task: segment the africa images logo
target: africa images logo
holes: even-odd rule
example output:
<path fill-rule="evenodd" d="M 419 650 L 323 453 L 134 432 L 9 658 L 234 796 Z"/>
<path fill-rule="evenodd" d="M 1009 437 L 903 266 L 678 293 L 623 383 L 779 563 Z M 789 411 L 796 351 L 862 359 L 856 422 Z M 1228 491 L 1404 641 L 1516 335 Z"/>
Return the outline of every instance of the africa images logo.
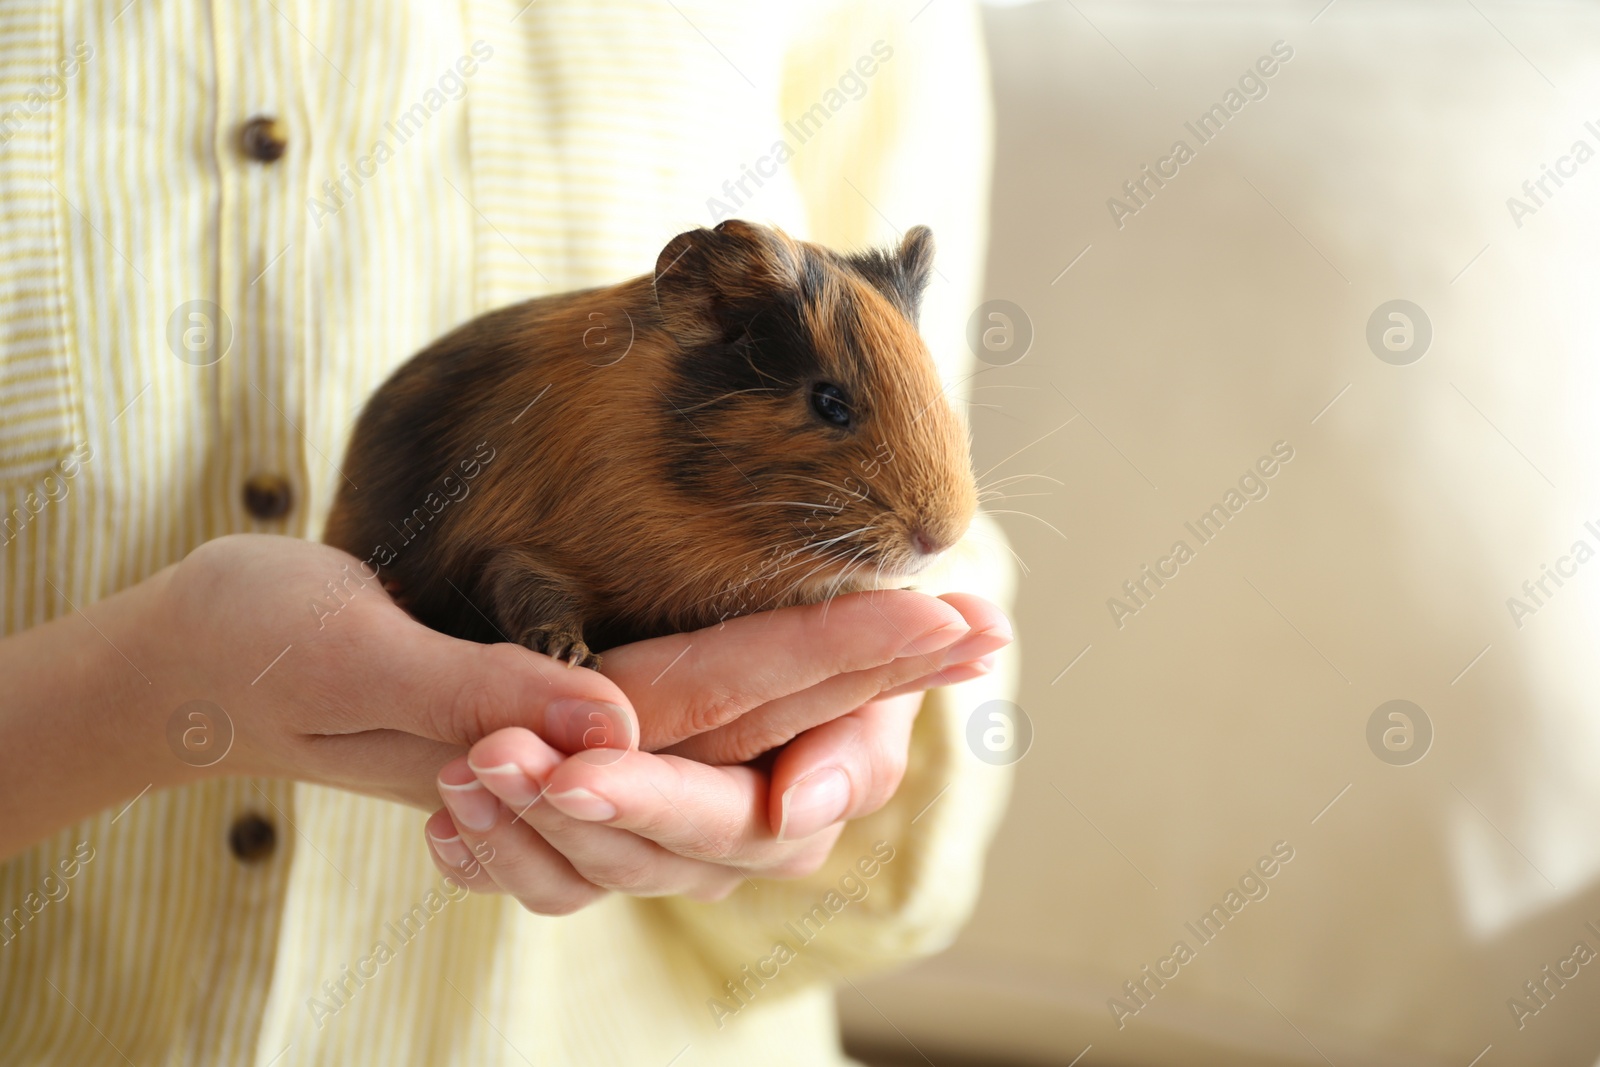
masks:
<path fill-rule="evenodd" d="M 1154 164 L 1144 164 L 1138 177 L 1124 182 L 1122 188 L 1125 200 L 1114 196 L 1107 199 L 1107 207 L 1111 220 L 1119 230 L 1124 228 L 1126 219 L 1139 213 L 1169 181 L 1176 179 L 1184 166 L 1196 158 L 1199 149 L 1220 135 L 1227 124 L 1250 102 L 1265 99 L 1269 91 L 1268 81 L 1294 56 L 1294 49 L 1281 39 L 1270 47 L 1270 54 L 1260 56 L 1238 79 L 1236 87 L 1230 86 L 1218 101 L 1194 119 L 1183 124 L 1185 129 L 1195 140 L 1194 146 L 1181 136 L 1172 145 L 1168 154 L 1157 159 Z"/>

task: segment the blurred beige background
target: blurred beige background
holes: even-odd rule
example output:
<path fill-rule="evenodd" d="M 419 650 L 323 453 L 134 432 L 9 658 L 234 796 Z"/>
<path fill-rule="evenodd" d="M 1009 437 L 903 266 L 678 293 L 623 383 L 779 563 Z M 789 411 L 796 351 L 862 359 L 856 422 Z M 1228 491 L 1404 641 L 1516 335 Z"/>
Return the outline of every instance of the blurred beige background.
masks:
<path fill-rule="evenodd" d="M 1599 551 L 1596 264 L 1600 195 L 1600 139 L 1600 11 L 1578 3 L 1400 2 L 1118 3 L 1048 0 L 986 12 L 998 111 L 989 295 L 1020 307 L 1035 336 L 1019 362 L 989 366 L 971 382 L 978 470 L 1042 476 L 1007 483 L 1001 519 L 1027 568 L 1017 612 L 1026 672 L 1020 701 L 1036 729 L 973 923 L 944 956 L 839 997 L 851 1043 L 895 1062 L 1112 1064 L 1585 1065 L 1600 1057 L 1600 960 L 1583 965 L 1577 944 L 1600 953 L 1600 679 L 1594 671 L 1600 570 L 1574 543 Z M 1187 529 L 1280 441 L 1294 452 L 1207 544 Z M 1204 945 L 1189 929 L 1281 841 L 1294 856 Z M 1366 338 L 1374 311 L 1399 298 L 1419 306 L 1433 334 L 1418 359 L 1420 331 L 1381 360 Z M 1188 128 L 1280 42 L 1291 52 L 1205 145 Z M 1106 603 L 1182 539 L 1195 553 L 1119 627 Z M 1368 744 L 1368 719 L 1391 699 L 1414 702 L 1434 736 L 1419 760 L 1418 732 Z M 1182 138 L 1195 154 L 1140 206 L 1122 191 Z M 1183 939 L 1195 955 L 1140 1005 L 1124 991 Z M 1139 209 L 1114 222 L 1109 197 Z"/>

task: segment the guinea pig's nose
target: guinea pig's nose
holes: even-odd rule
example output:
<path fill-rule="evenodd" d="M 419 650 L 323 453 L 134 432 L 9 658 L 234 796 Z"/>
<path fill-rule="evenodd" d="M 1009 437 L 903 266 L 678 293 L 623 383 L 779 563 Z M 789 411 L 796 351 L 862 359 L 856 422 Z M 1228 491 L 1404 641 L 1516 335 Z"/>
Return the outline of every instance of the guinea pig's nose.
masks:
<path fill-rule="evenodd" d="M 935 555 L 948 549 L 954 542 L 950 540 L 933 536 L 923 527 L 918 527 L 912 532 L 911 541 L 915 550 L 922 555 Z"/>

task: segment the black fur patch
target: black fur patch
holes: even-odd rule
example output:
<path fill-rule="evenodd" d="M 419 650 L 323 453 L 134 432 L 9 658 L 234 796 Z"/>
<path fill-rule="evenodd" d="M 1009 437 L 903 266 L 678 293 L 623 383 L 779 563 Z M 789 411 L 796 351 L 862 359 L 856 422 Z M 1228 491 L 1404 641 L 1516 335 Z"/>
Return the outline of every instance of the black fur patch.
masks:
<path fill-rule="evenodd" d="M 824 441 L 797 435 L 796 450 L 777 458 L 759 449 L 743 455 L 743 434 L 727 432 L 731 422 L 782 417 L 786 404 L 799 429 L 808 427 L 808 409 L 795 400 L 818 381 L 830 381 L 843 389 L 858 415 L 868 409 L 867 398 L 862 395 L 867 369 L 861 363 L 871 355 L 858 350 L 862 310 L 855 291 L 844 276 L 855 272 L 852 263 L 827 251 L 803 248 L 798 265 L 796 287 L 736 296 L 714 295 L 710 306 L 723 340 L 679 353 L 667 378 L 662 405 L 667 477 L 675 487 L 694 496 L 725 497 L 729 477 L 762 485 L 785 473 L 810 473 L 819 458 L 804 446 Z M 808 320 L 827 336 L 812 336 Z"/>
<path fill-rule="evenodd" d="M 930 280 L 933 263 L 933 244 L 931 231 L 925 226 L 916 226 L 906 232 L 899 248 L 893 252 L 876 249 L 839 257 L 899 309 L 909 322 L 915 325 L 919 318 L 921 298 Z"/>

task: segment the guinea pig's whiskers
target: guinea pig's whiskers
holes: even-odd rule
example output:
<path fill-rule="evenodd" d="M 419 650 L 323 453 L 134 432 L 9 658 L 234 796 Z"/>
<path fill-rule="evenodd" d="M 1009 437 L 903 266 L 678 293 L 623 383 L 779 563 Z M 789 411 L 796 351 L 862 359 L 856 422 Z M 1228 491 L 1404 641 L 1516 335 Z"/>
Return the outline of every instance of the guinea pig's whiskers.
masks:
<path fill-rule="evenodd" d="M 853 573 L 871 562 L 870 557 L 863 561 L 861 557 L 871 549 L 870 544 L 858 550 L 849 560 L 829 588 L 824 598 L 825 602 L 822 618 L 822 622 L 825 626 L 828 612 L 831 607 L 831 601 L 844 587 Z"/>
<path fill-rule="evenodd" d="M 721 587 L 691 603 L 691 607 L 726 599 L 740 599 L 745 591 L 755 589 L 759 595 L 759 608 L 786 603 L 817 575 L 833 567 L 841 567 L 841 574 L 832 579 L 830 596 L 841 587 L 852 571 L 870 560 L 861 560 L 874 548 L 871 543 L 860 546 L 851 543 L 878 529 L 878 523 L 868 523 L 822 539 L 815 533 L 798 530 L 799 536 L 770 548 L 746 550 L 731 561 L 735 567 L 756 559 L 757 564 L 735 582 Z M 801 502 L 759 501 L 732 505 L 717 511 L 750 506 L 792 504 Z"/>
<path fill-rule="evenodd" d="M 1070 539 L 1057 527 L 1053 524 L 1039 516 L 1026 511 L 1007 509 L 991 509 L 986 512 L 991 515 L 1006 514 L 1012 514 L 1031 518 L 1048 527 L 1064 540 L 1070 543 Z"/>
<path fill-rule="evenodd" d="M 1011 554 L 1016 561 L 1023 575 L 1026 576 L 1031 573 L 1031 569 L 1026 562 L 1004 538 L 997 538 L 972 528 L 967 535 L 978 540 L 999 545 Z"/>
<path fill-rule="evenodd" d="M 875 572 L 872 587 L 876 587 L 884 565 L 881 555 L 869 552 L 865 553 L 863 558 L 841 577 L 841 585 L 855 576 L 855 574 L 875 565 Z"/>
<path fill-rule="evenodd" d="M 803 588 L 811 578 L 829 567 L 839 563 L 846 558 L 846 550 L 841 550 L 837 552 L 827 554 L 817 565 L 786 587 L 781 595 L 780 599 L 785 600 L 796 592 Z"/>
<path fill-rule="evenodd" d="M 977 487 L 979 492 L 984 492 L 1010 484 L 1016 481 L 1032 478 L 1042 478 L 1059 486 L 1066 484 L 1061 480 L 1042 473 L 1024 473 L 1006 476 L 982 483 Z"/>
<path fill-rule="evenodd" d="M 808 542 L 808 546 L 814 550 L 826 548 L 852 537 L 859 536 L 876 528 L 876 524 L 870 524 L 846 532 L 824 542 Z"/>
<path fill-rule="evenodd" d="M 960 387 L 981 373 L 992 368 L 986 368 L 976 370 L 962 378 L 942 385 L 939 392 L 921 408 L 911 422 L 913 426 L 920 422 L 921 418 L 943 398 L 947 398 L 951 389 Z"/>
<path fill-rule="evenodd" d="M 755 507 L 790 506 L 800 508 L 809 508 L 815 510 L 830 510 L 826 503 L 791 500 L 764 500 L 762 501 L 746 502 L 724 506 L 713 510 L 713 514 L 729 511 Z"/>
<path fill-rule="evenodd" d="M 867 499 L 870 493 L 865 491 L 859 492 L 851 490 L 841 485 L 823 479 L 802 475 L 794 475 L 800 480 L 812 482 L 825 488 L 845 494 L 849 498 L 861 500 Z"/>
<path fill-rule="evenodd" d="M 1055 494 L 1048 492 L 1011 494 L 994 491 L 980 493 L 978 499 L 980 504 L 996 500 L 1008 500 L 1035 497 L 1051 496 Z"/>
<path fill-rule="evenodd" d="M 736 566 L 748 560 L 756 560 L 758 565 L 734 584 L 721 586 L 711 593 L 690 603 L 689 607 L 697 607 L 704 604 L 736 596 L 742 591 L 773 582 L 785 573 L 814 561 L 811 551 L 814 543 L 807 537 L 799 537 L 770 548 L 761 547 L 745 551 L 732 559 L 729 564 Z M 761 606 L 771 603 L 776 598 L 769 596 L 762 599 Z"/>
<path fill-rule="evenodd" d="M 783 589 L 782 595 L 786 596 L 804 582 L 809 575 L 829 565 L 832 560 L 831 556 L 823 558 L 819 564 L 816 557 L 802 550 L 791 554 L 784 558 L 796 561 L 770 572 L 765 578 L 770 582 L 774 581 L 782 575 L 802 567 L 812 566 L 812 570 Z"/>
<path fill-rule="evenodd" d="M 754 387 L 746 389 L 732 391 L 687 407 L 682 407 L 678 409 L 680 413 L 685 414 L 710 406 L 718 404 L 733 397 L 753 393 L 773 394 L 779 392 L 778 387 Z"/>

